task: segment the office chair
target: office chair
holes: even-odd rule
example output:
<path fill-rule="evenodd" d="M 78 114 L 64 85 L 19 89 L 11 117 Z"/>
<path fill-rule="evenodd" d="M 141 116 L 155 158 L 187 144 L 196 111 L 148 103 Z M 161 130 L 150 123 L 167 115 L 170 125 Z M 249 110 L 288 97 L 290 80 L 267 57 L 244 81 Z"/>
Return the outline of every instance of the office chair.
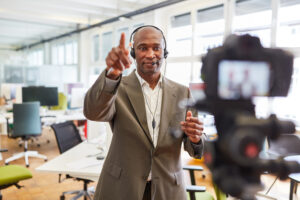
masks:
<path fill-rule="evenodd" d="M 196 185 L 195 176 L 195 171 L 203 171 L 203 169 L 201 166 L 195 165 L 187 165 L 183 166 L 184 171 L 185 170 L 188 170 L 190 175 L 190 179 L 191 185 L 186 186 L 186 190 L 188 193 L 188 200 L 214 200 L 213 196 L 210 193 L 206 192 L 206 187 L 204 186 L 198 186 Z"/>
<path fill-rule="evenodd" d="M 0 200 L 2 200 L 2 197 L 1 190 L 11 186 L 16 186 L 19 190 L 22 186 L 19 185 L 18 182 L 23 180 L 32 178 L 32 173 L 27 169 L 23 167 L 16 165 L 9 165 L 7 166 L 0 166 Z M 4 152 L 7 150 L 0 149 L 0 152 Z"/>
<path fill-rule="evenodd" d="M 42 131 L 41 126 L 40 114 L 39 113 L 40 103 L 38 102 L 26 102 L 28 103 L 17 104 L 13 104 L 13 131 L 11 131 L 8 135 L 9 137 L 14 138 L 21 138 L 24 142 L 24 152 L 14 154 L 13 156 L 5 160 L 5 162 L 6 166 L 10 162 L 14 160 L 16 160 L 23 157 L 25 158 L 26 167 L 29 167 L 29 163 L 28 158 L 31 157 L 35 157 L 43 159 L 47 162 L 47 157 L 44 155 L 39 154 L 37 151 L 28 151 L 28 140 L 34 137 L 40 136 Z"/>
<path fill-rule="evenodd" d="M 82 142 L 82 140 L 78 130 L 74 124 L 70 121 L 62 123 L 56 124 L 51 125 L 51 127 L 54 131 L 56 138 L 57 143 L 60 153 L 63 153 L 73 147 Z M 60 195 L 60 200 L 64 200 L 66 194 L 75 194 L 77 195 L 71 199 L 75 200 L 83 196 L 84 196 L 84 200 L 87 200 L 87 198 L 91 200 L 92 200 L 91 194 L 92 196 L 94 193 L 93 191 L 89 191 L 87 187 L 90 182 L 92 182 L 91 180 L 79 178 L 71 177 L 70 175 L 66 175 L 67 178 L 73 178 L 79 181 L 83 181 L 84 185 L 83 186 L 83 190 L 78 190 L 63 192 L 61 196 Z"/>
<path fill-rule="evenodd" d="M 298 161 L 299 163 L 300 155 L 300 138 L 298 135 L 294 134 L 282 134 L 278 139 L 273 141 L 273 140 L 268 139 L 269 148 L 267 151 L 271 158 L 275 159 L 275 158 L 291 156 L 297 155 L 299 156 Z M 293 198 L 293 193 L 297 193 L 297 186 L 300 181 L 300 176 L 295 174 L 291 174 L 290 176 L 289 174 L 290 182 L 290 190 L 289 199 L 292 200 Z M 272 187 L 278 178 L 277 176 L 275 180 L 267 192 L 269 192 Z"/>

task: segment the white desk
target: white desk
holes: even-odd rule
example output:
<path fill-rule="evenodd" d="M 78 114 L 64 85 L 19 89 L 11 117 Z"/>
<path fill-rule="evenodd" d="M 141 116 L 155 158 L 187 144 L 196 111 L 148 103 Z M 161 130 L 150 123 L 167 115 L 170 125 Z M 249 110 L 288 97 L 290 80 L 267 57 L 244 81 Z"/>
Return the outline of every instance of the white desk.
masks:
<path fill-rule="evenodd" d="M 73 112 L 73 111 L 65 113 L 67 112 L 65 111 L 48 111 L 45 113 L 41 114 L 41 121 L 45 123 L 46 125 L 48 124 L 50 125 L 54 123 L 59 123 L 67 121 L 76 120 L 86 120 L 86 119 L 82 112 Z"/>
<path fill-rule="evenodd" d="M 98 181 L 104 160 L 96 160 L 96 156 L 86 157 L 89 155 L 94 155 L 100 152 L 96 144 L 89 143 L 83 142 L 76 146 L 66 152 L 55 158 L 36 168 L 36 170 L 40 172 L 44 172 L 60 174 L 68 174 L 74 177 L 83 178 L 95 181 Z"/>

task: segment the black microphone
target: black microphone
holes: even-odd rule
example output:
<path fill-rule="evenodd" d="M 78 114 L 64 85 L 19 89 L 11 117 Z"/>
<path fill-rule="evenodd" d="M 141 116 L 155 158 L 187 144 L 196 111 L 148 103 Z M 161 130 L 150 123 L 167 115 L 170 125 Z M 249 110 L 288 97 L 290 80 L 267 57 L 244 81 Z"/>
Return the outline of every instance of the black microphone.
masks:
<path fill-rule="evenodd" d="M 157 62 L 152 62 L 152 65 L 156 65 L 154 64 L 159 65 L 159 61 L 155 61 Z"/>

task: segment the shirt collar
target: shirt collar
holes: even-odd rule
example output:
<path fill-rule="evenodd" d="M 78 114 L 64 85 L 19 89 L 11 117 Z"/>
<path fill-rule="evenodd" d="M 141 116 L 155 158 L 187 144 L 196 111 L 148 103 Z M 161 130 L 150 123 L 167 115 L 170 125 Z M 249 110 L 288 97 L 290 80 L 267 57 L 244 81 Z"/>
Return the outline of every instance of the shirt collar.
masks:
<path fill-rule="evenodd" d="M 150 87 L 148 83 L 138 74 L 137 70 L 135 70 L 135 73 L 140 83 L 141 87 L 146 86 L 144 85 L 148 85 L 148 87 Z M 155 86 L 159 85 L 161 88 L 162 80 L 162 74 L 161 74 L 157 85 Z"/>

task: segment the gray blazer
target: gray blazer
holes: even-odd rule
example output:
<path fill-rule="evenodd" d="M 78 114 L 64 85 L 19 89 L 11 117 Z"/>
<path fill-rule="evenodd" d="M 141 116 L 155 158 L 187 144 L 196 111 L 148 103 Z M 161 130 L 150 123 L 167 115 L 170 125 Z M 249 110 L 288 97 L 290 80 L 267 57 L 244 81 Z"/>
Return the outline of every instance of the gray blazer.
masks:
<path fill-rule="evenodd" d="M 190 91 L 185 87 L 163 77 L 163 94 L 162 101 L 161 120 L 157 145 L 155 149 L 147 125 L 145 105 L 141 87 L 139 82 L 134 72 L 126 77 L 122 77 L 116 89 L 112 93 L 107 91 L 105 83 L 105 70 L 89 90 L 86 95 L 84 105 L 84 114 L 88 119 L 98 121 L 106 121 L 110 122 L 113 134 L 111 145 L 104 163 L 95 194 L 95 200 L 142 200 L 143 195 L 146 183 L 150 170 L 152 170 L 152 195 L 154 200 L 186 200 L 186 193 L 184 183 L 184 179 L 180 159 L 181 145 L 184 141 L 184 148 L 193 157 L 200 158 L 202 154 L 203 144 L 193 144 L 181 130 L 177 137 L 172 137 L 171 130 L 180 129 L 180 121 L 184 121 L 187 109 L 178 108 L 178 103 L 182 100 L 190 97 Z"/>

